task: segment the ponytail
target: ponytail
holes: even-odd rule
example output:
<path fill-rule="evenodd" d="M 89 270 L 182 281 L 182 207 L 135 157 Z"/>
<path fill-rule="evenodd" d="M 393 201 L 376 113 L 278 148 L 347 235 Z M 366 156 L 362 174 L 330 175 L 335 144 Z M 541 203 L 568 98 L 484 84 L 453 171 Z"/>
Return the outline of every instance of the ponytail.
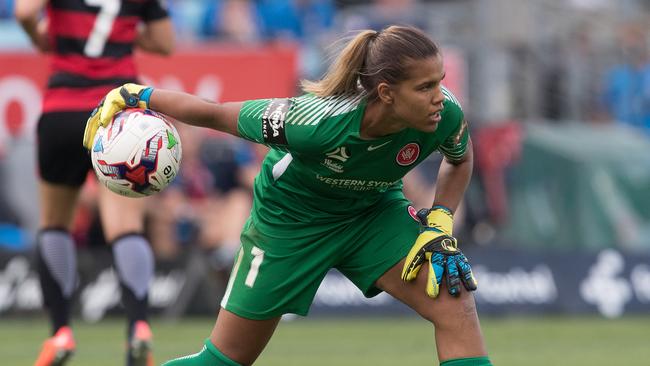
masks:
<path fill-rule="evenodd" d="M 305 92 L 314 94 L 319 97 L 324 97 L 345 94 L 359 94 L 365 91 L 370 102 L 378 97 L 377 86 L 384 81 L 390 85 L 396 85 L 409 77 L 409 60 L 419 60 L 440 54 L 436 44 L 423 32 L 417 28 L 400 26 L 391 26 L 379 32 L 368 30 L 363 31 L 358 34 L 348 43 L 339 56 L 330 67 L 324 78 L 318 81 L 302 81 L 302 87 Z"/>
<path fill-rule="evenodd" d="M 301 85 L 303 90 L 308 93 L 312 93 L 317 96 L 322 97 L 345 94 L 355 94 L 360 93 L 358 82 L 359 76 L 364 65 L 370 44 L 377 36 L 378 32 L 371 30 L 365 30 L 358 34 L 348 43 L 339 56 L 331 66 L 325 76 L 319 81 L 315 81 L 302 80 Z"/>

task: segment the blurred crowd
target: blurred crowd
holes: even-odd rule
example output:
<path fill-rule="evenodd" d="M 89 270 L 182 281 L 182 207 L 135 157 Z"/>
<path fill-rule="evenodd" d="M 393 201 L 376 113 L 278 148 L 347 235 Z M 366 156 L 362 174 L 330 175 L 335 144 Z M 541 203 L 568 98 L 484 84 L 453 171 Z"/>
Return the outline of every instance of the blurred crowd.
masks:
<path fill-rule="evenodd" d="M 514 119 L 522 120 L 541 118 L 556 121 L 615 121 L 649 129 L 649 115 L 650 23 L 650 3 L 643 0 L 604 1 L 600 0 L 537 0 L 522 2 L 514 0 L 458 1 L 440 0 L 196 0 L 168 0 L 168 5 L 181 47 L 191 48 L 209 42 L 248 44 L 288 41 L 298 43 L 300 52 L 300 77 L 317 78 L 323 73 L 332 54 L 341 44 L 335 41 L 350 35 L 352 31 L 366 28 L 380 29 L 390 24 L 411 24 L 426 30 L 446 49 L 459 51 L 465 61 L 464 105 L 474 124 L 487 124 Z M 31 49 L 30 44 L 12 17 L 13 0 L 0 0 L 0 50 Z"/>
<path fill-rule="evenodd" d="M 650 2 L 643 0 L 598 1 L 594 0 L 536 0 L 524 2 L 515 0 L 473 1 L 468 0 L 442 1 L 392 0 L 354 1 L 313 0 L 168 0 L 180 44 L 187 48 L 213 41 L 251 44 L 290 40 L 300 46 L 300 78 L 317 78 L 323 73 L 336 40 L 354 30 L 366 28 L 380 29 L 389 24 L 410 24 L 425 29 L 446 49 L 458 51 L 464 60 L 463 105 L 472 129 L 476 154 L 476 175 L 459 216 L 459 236 L 471 242 L 489 242 L 500 225 L 507 220 L 507 171 L 516 163 L 521 151 L 523 124 L 542 119 L 556 124 L 578 122 L 592 125 L 622 124 L 650 134 Z M 239 230 L 248 214 L 251 203 L 250 187 L 264 153 L 264 148 L 221 135 L 206 135 L 190 128 L 181 128 L 184 152 L 181 172 L 174 184 L 152 202 L 147 226 L 158 258 L 172 258 L 189 245 L 205 250 L 218 266 L 231 257 L 238 244 Z M 430 206 L 438 157 L 434 156 L 405 179 L 407 196 L 418 206 Z M 83 211 L 77 216 L 77 238 L 81 244 L 101 242 L 94 211 L 93 189 L 91 185 L 85 191 Z M 0 0 L 0 49 L 30 48 L 24 37 L 22 43 L 9 39 L 19 33 L 12 19 L 12 0 Z M 0 222 L 21 224 L 5 200 L 0 195 Z"/>

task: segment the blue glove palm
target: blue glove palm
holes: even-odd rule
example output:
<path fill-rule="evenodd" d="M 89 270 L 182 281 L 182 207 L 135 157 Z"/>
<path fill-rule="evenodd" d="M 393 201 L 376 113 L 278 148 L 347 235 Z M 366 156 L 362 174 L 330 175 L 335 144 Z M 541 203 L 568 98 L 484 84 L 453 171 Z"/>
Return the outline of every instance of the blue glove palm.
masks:
<path fill-rule="evenodd" d="M 402 280 L 409 281 L 415 279 L 422 265 L 427 261 L 430 265 L 426 290 L 427 295 L 435 299 L 439 294 L 439 288 L 444 275 L 446 276 L 448 291 L 453 296 L 459 296 L 461 282 L 468 291 L 474 291 L 477 287 L 477 283 L 473 275 L 470 264 L 465 256 L 457 247 L 457 240 L 451 234 L 452 219 L 449 211 L 443 208 L 421 209 L 417 214 L 422 226 L 419 236 L 406 258 L 402 273 Z"/>

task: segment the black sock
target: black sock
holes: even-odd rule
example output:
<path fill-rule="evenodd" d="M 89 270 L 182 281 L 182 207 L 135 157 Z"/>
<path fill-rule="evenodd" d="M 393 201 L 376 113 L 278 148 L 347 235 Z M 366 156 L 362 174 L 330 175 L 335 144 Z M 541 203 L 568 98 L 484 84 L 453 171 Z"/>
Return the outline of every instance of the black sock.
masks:
<path fill-rule="evenodd" d="M 37 235 L 37 269 L 40 281 L 44 304 L 48 308 L 52 326 L 52 334 L 56 333 L 60 327 L 70 325 L 71 299 L 76 281 L 76 254 L 73 239 L 67 231 L 56 229 L 44 229 Z"/>

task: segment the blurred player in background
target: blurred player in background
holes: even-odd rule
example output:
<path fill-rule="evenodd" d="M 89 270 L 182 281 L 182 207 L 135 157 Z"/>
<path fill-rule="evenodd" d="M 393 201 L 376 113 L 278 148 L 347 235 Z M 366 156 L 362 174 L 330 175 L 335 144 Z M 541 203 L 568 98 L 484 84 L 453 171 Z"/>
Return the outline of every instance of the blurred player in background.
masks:
<path fill-rule="evenodd" d="M 147 107 L 189 124 L 215 129 L 272 147 L 255 182 L 253 209 L 241 235 L 241 244 L 214 329 L 200 352 L 167 362 L 166 366 L 250 365 L 257 359 L 272 335 L 283 313 L 306 315 L 322 280 L 331 267 L 339 270 L 370 298 L 385 290 L 434 324 L 438 358 L 443 366 L 490 366 L 471 292 L 477 285 L 469 264 L 452 235 L 453 215 L 469 182 L 473 164 L 471 144 L 464 115 L 455 97 L 440 84 L 445 75 L 441 51 L 424 33 L 414 28 L 393 26 L 381 31 L 363 31 L 350 41 L 322 81 L 304 83 L 306 95 L 289 99 L 269 99 L 217 104 L 187 94 L 131 84 L 112 90 L 87 123 L 84 144 L 89 149 L 98 125 L 107 125 L 116 112 L 128 106 Z M 433 207 L 416 212 L 402 192 L 401 178 L 435 150 L 445 155 L 440 165 Z"/>
<path fill-rule="evenodd" d="M 87 116 L 106 93 L 116 86 L 137 80 L 133 51 L 136 46 L 143 50 L 165 55 L 172 51 L 174 43 L 173 28 L 166 9 L 159 0 L 126 1 L 114 0 L 16 0 L 15 15 L 34 45 L 39 51 L 51 54 L 50 65 L 51 72 L 44 98 L 42 114 L 38 123 L 38 157 L 40 178 L 39 187 L 41 205 L 40 228 L 37 240 L 38 269 L 44 301 L 49 311 L 53 329 L 53 337 L 46 340 L 35 366 L 63 365 L 76 348 L 70 325 L 71 301 L 77 280 L 75 244 L 70 234 L 71 224 L 80 190 L 91 167 L 90 156 L 78 142 L 81 138 Z M 148 287 L 153 275 L 154 263 L 149 241 L 142 235 L 145 200 L 130 200 L 110 192 L 104 187 L 99 187 L 99 205 L 103 228 L 107 242 L 111 243 L 117 272 L 122 290 L 122 301 L 128 317 L 128 338 L 127 365 L 151 365 L 151 333 L 147 320 Z"/>

